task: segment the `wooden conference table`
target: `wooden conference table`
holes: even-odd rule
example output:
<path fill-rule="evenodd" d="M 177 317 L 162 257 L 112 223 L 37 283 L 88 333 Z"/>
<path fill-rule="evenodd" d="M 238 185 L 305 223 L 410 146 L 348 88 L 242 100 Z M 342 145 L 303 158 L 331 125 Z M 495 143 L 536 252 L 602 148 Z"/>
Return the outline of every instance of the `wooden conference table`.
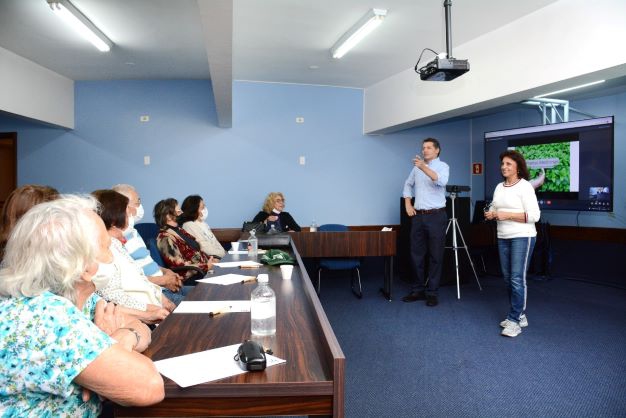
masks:
<path fill-rule="evenodd" d="M 272 349 L 275 356 L 286 359 L 286 363 L 270 367 L 262 372 L 248 373 L 183 389 L 165 377 L 165 400 L 151 407 L 131 408 L 116 406 L 115 416 L 248 416 L 271 415 L 324 415 L 338 417 L 344 417 L 344 380 L 345 358 L 294 245 L 290 249 L 297 260 L 291 280 L 282 280 L 279 267 L 264 266 L 257 270 L 223 269 L 215 267 L 216 273 L 233 273 L 253 275 L 267 272 L 277 300 L 277 336 L 265 340 L 264 345 Z M 250 338 L 250 313 L 228 313 L 211 318 L 206 314 L 171 314 L 153 333 L 152 344 L 145 353 L 154 361 L 239 343 Z M 200 284 L 187 296 L 186 300 L 249 300 L 251 290 L 256 286 L 255 282 L 227 286 Z M 227 255 L 223 261 L 232 261 L 249 257 Z M 198 367 L 211 367 L 211 364 L 198 364 Z"/>
<path fill-rule="evenodd" d="M 388 300 L 392 300 L 393 268 L 393 258 L 396 254 L 397 231 L 350 230 L 338 232 L 302 232 L 290 233 L 293 241 L 302 257 L 328 258 L 337 257 L 361 257 L 382 256 L 386 257 L 384 285 L 381 291 Z"/>

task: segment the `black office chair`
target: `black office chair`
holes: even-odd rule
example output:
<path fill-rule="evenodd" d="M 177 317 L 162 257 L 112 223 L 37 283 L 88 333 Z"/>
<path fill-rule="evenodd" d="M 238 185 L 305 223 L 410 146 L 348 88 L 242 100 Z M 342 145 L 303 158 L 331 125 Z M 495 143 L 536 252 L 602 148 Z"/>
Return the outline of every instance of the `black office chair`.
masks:
<path fill-rule="evenodd" d="M 319 295 L 321 292 L 321 272 L 323 269 L 330 270 L 351 270 L 351 285 L 352 291 L 360 300 L 362 297 L 362 290 L 359 267 L 360 269 L 360 262 L 358 259 L 344 258 L 324 258 L 319 261 L 317 291 Z M 347 231 L 348 227 L 341 224 L 326 224 L 319 226 L 318 231 L 321 232 L 330 232 Z M 354 270 L 356 270 L 357 276 L 358 289 L 355 287 Z"/>
<path fill-rule="evenodd" d="M 144 241 L 148 250 L 153 260 L 161 267 L 166 267 L 177 273 L 183 274 L 189 271 L 195 271 L 195 274 L 185 281 L 195 285 L 196 279 L 200 279 L 205 276 L 205 272 L 197 266 L 189 266 L 169 267 L 165 265 L 157 245 L 156 239 L 160 230 L 156 223 L 141 223 L 135 225 L 135 228 Z"/>

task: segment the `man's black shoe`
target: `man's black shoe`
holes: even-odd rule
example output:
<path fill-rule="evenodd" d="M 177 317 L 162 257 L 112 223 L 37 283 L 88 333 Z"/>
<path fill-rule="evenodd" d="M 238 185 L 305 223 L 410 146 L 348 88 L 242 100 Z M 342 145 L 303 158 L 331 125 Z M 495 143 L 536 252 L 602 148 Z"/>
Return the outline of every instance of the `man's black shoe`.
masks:
<path fill-rule="evenodd" d="M 438 297 L 434 295 L 430 295 L 426 296 L 426 305 L 430 307 L 433 307 L 438 305 Z"/>
<path fill-rule="evenodd" d="M 414 302 L 420 300 L 425 300 L 426 298 L 424 292 L 411 292 L 411 293 L 403 297 L 402 300 L 404 302 Z"/>

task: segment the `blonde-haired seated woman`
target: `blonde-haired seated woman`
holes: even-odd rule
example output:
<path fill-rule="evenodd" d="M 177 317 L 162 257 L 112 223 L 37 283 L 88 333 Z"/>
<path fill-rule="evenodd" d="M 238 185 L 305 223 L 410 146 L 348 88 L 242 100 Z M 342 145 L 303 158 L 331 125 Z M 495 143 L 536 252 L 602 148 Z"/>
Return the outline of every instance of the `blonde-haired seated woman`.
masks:
<path fill-rule="evenodd" d="M 262 210 L 254 217 L 253 222 L 264 222 L 264 232 L 269 231 L 272 227 L 272 225 L 277 232 L 301 231 L 301 228 L 289 213 L 284 211 L 285 205 L 285 200 L 284 195 L 280 192 L 270 192 L 265 200 Z"/>
<path fill-rule="evenodd" d="M 58 200 L 37 205 L 27 212 L 15 226 L 8 242 L 0 274 L 0 413 L 4 416 L 72 416 L 97 417 L 101 408 L 100 396 L 122 405 L 143 406 L 159 402 L 164 398 L 163 380 L 151 360 L 137 352 L 146 348 L 150 341 L 150 330 L 138 320 L 129 320 L 118 313 L 116 307 L 95 296 L 92 280 L 98 269 L 98 258 L 106 249 L 107 233 L 102 221 L 95 212 L 97 205 L 95 199 L 69 196 Z"/>

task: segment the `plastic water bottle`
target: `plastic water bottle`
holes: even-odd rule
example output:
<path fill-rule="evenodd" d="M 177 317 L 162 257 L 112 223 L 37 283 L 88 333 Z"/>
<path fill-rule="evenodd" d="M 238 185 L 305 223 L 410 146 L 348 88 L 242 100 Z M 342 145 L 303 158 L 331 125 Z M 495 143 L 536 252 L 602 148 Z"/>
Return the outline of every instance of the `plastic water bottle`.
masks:
<path fill-rule="evenodd" d="M 310 232 L 317 232 L 317 225 L 315 220 L 313 220 L 310 227 Z"/>
<path fill-rule="evenodd" d="M 258 274 L 258 286 L 251 292 L 251 331 L 252 335 L 261 336 L 265 336 L 274 335 L 276 331 L 276 299 L 275 294 L 269 285 L 268 274 Z"/>
<path fill-rule="evenodd" d="M 258 238 L 256 237 L 256 233 L 255 229 L 250 230 L 250 235 L 248 241 L 248 256 L 251 258 L 256 259 L 256 258 L 258 254 Z"/>

